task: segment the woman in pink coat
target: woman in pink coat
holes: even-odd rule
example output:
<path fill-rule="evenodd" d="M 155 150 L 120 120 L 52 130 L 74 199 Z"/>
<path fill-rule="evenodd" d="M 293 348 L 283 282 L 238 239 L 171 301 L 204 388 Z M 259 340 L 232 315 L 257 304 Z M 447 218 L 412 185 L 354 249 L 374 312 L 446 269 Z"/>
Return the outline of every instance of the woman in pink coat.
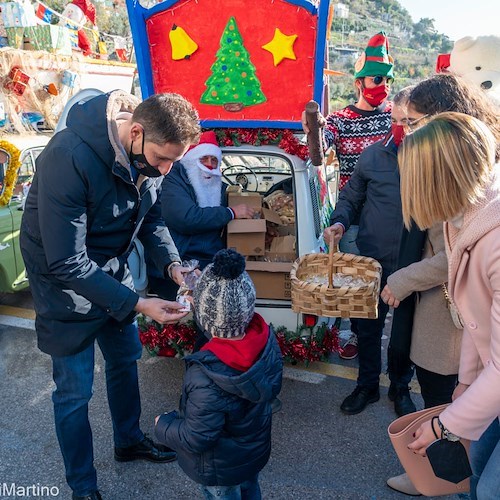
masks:
<path fill-rule="evenodd" d="M 470 116 L 458 113 L 443 113 L 432 118 L 429 123 L 406 138 L 399 155 L 403 217 L 406 226 L 412 218 L 421 229 L 427 228 L 444 219 L 444 233 L 449 265 L 448 280 L 450 293 L 462 317 L 464 329 L 459 370 L 459 383 L 453 395 L 453 401 L 437 420 L 424 423 L 416 432 L 416 439 L 408 447 L 422 456 L 437 434 L 450 441 L 460 437 L 472 440 L 470 455 L 473 474 L 471 481 L 471 498 L 481 500 L 499 498 L 500 486 L 500 428 L 499 424 L 500 406 L 500 165 L 495 163 L 496 139 L 484 123 Z"/>

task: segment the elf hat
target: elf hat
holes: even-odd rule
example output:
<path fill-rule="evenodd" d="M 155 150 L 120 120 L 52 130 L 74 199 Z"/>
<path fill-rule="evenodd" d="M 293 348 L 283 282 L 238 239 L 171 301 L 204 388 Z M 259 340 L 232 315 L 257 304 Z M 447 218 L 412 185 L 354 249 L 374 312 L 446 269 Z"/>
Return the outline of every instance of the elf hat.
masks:
<path fill-rule="evenodd" d="M 88 0 L 72 0 L 70 3 L 74 4 L 76 7 L 80 8 L 89 21 L 95 26 L 96 22 L 96 10 L 94 5 Z"/>
<path fill-rule="evenodd" d="M 362 78 L 366 76 L 385 76 L 389 78 L 394 78 L 393 71 L 393 59 L 389 54 L 389 46 L 388 39 L 384 31 L 381 31 L 370 39 L 367 46 L 364 51 L 355 63 L 355 78 Z"/>
<path fill-rule="evenodd" d="M 220 167 L 222 159 L 222 152 L 218 144 L 215 132 L 213 131 L 207 131 L 202 133 L 198 144 L 190 147 L 183 157 L 181 161 L 194 162 L 205 156 L 215 156 L 218 160 L 218 167 L 215 169 L 210 169 L 198 163 L 198 167 L 203 171 L 211 175 L 221 176 Z"/>
<path fill-rule="evenodd" d="M 211 264 L 206 267 L 199 279 L 193 292 L 194 314 L 197 322 L 201 329 L 215 337 L 228 338 L 243 334 L 254 315 L 256 295 L 254 284 L 245 269 L 245 260 L 242 255 L 231 249 L 223 249 L 216 253 Z"/>

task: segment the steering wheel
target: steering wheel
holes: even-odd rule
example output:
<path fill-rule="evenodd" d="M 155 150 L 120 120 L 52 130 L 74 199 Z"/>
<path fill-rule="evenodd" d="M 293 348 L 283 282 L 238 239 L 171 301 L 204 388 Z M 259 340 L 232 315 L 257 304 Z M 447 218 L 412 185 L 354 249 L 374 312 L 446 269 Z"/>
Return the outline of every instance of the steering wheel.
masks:
<path fill-rule="evenodd" d="M 234 174 L 241 173 L 236 169 L 243 169 L 251 174 L 255 179 L 255 189 L 252 190 L 252 192 L 258 192 L 259 181 L 257 175 L 253 169 L 245 165 L 232 165 L 224 169 L 222 173 L 222 177 L 231 185 L 239 185 L 239 183 L 233 181 L 228 177 L 228 173 L 234 170 Z M 249 191 L 251 190 L 246 190 Z"/>

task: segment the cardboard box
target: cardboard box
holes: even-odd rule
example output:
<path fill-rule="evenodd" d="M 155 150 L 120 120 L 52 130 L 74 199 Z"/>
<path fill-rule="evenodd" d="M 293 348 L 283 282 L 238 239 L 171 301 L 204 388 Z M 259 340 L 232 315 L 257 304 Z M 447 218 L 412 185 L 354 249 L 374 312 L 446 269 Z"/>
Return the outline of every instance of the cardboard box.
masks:
<path fill-rule="evenodd" d="M 229 222 L 227 228 L 227 248 L 233 249 L 246 256 L 262 256 L 265 252 L 265 238 L 268 221 L 279 224 L 280 219 L 277 213 L 269 209 L 261 208 L 262 197 L 256 193 L 231 193 L 230 198 L 234 205 L 244 203 L 254 206 L 256 209 L 260 209 L 262 218 L 258 219 L 236 219 Z"/>
<path fill-rule="evenodd" d="M 295 242 L 296 240 L 294 235 L 288 235 L 286 236 L 282 236 L 274 237 L 271 242 L 270 249 L 270 253 L 277 254 L 291 254 L 296 251 L 295 246 Z"/>
<path fill-rule="evenodd" d="M 265 243 L 266 223 L 265 219 L 236 219 L 229 222 L 227 226 L 227 248 L 233 249 L 242 254 L 248 256 L 255 256 L 264 255 L 265 249 Z"/>
<path fill-rule="evenodd" d="M 268 299 L 291 300 L 291 290 L 290 273 L 293 263 L 291 262 L 267 262 L 247 261 L 246 265 L 246 269 L 255 285 L 257 298 Z"/>
<path fill-rule="evenodd" d="M 263 196 L 258 193 L 250 192 L 228 192 L 228 206 L 233 206 L 241 204 L 245 204 L 252 207 L 256 209 L 261 209 L 262 205 Z"/>

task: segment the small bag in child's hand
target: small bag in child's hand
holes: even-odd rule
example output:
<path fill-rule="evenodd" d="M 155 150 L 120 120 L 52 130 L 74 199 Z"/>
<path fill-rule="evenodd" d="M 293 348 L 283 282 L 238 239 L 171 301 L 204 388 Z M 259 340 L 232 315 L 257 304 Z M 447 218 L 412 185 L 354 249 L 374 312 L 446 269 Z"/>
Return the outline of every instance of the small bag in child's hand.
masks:
<path fill-rule="evenodd" d="M 444 439 L 438 439 L 432 443 L 426 450 L 426 454 L 432 468 L 436 477 L 449 481 L 455 484 L 457 484 L 471 476 L 472 472 L 465 447 L 460 441 L 451 441 Z"/>

